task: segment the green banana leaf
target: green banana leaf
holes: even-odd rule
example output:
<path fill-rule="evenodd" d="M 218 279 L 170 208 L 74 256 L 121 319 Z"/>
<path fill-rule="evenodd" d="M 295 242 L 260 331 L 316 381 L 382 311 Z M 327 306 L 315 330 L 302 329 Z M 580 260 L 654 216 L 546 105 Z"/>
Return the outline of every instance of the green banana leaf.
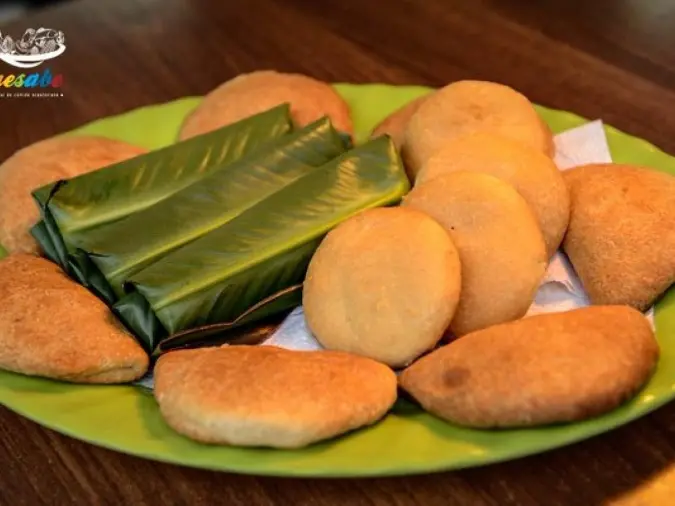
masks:
<path fill-rule="evenodd" d="M 241 213 L 314 169 L 325 164 L 345 151 L 348 147 L 326 117 L 277 140 L 210 175 L 150 207 L 119 220 L 93 229 L 70 234 L 70 242 L 83 256 L 88 256 L 100 272 L 90 272 L 89 284 L 96 285 L 96 292 L 107 293 L 111 289 L 115 299 L 123 294 L 123 281 L 169 253 L 226 223 Z"/>
<path fill-rule="evenodd" d="M 296 306 L 300 299 L 300 290 L 310 259 L 325 234 L 342 221 L 367 208 L 397 204 L 409 188 L 409 183 L 394 145 L 386 135 L 349 151 L 292 183 L 229 222 L 159 260 L 130 278 L 124 287 L 127 294 L 112 308 L 148 350 L 156 350 L 162 341 L 178 333 L 197 327 L 221 324 L 225 333 L 245 324 L 250 324 Z M 191 335 L 197 340 L 201 334 L 197 332 Z"/>
<path fill-rule="evenodd" d="M 302 301 L 302 285 L 295 285 L 263 300 L 250 308 L 242 315 L 232 322 L 216 323 L 192 328 L 176 333 L 161 341 L 155 351 L 157 355 L 175 349 L 199 347 L 203 345 L 210 345 L 237 342 L 244 340 L 258 344 L 275 331 L 285 318 L 289 309 L 300 305 Z M 259 311 L 264 308 L 264 312 Z"/>
<path fill-rule="evenodd" d="M 42 249 L 45 257 L 55 263 L 59 263 L 59 254 L 54 243 L 51 238 L 48 228 L 43 220 L 41 220 L 31 228 L 30 232 Z"/>
<path fill-rule="evenodd" d="M 32 230 L 34 236 L 49 255 L 55 257 L 65 270 L 72 271 L 67 253 L 73 250 L 69 240 L 70 235 L 117 220 L 146 208 L 269 143 L 290 133 L 293 127 L 288 104 L 284 104 L 212 132 L 67 180 L 58 181 L 34 190 L 33 197 L 42 212 L 42 220 Z"/>

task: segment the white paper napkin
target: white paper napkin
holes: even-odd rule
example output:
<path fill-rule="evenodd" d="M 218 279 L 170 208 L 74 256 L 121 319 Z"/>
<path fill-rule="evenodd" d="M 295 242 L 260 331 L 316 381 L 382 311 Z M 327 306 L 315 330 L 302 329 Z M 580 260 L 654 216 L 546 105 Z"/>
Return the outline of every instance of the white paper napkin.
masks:
<path fill-rule="evenodd" d="M 611 157 L 605 133 L 603 124 L 601 120 L 596 120 L 558 134 L 554 137 L 555 149 L 554 161 L 560 170 L 565 170 L 576 166 L 593 163 L 611 163 Z"/>
<path fill-rule="evenodd" d="M 272 335 L 261 344 L 264 345 L 273 345 L 289 349 L 304 351 L 313 351 L 323 349 L 308 328 L 304 315 L 303 309 L 301 306 L 294 309 Z"/>
<path fill-rule="evenodd" d="M 543 313 L 569 310 L 589 305 L 588 297 L 580 281 L 567 257 L 562 251 L 558 251 L 551 260 L 541 285 L 529 310 L 527 316 Z M 556 150 L 554 161 L 560 170 L 566 170 L 573 167 L 590 163 L 608 163 L 612 161 L 603 126 L 602 120 L 596 120 L 556 135 L 554 139 Z"/>
<path fill-rule="evenodd" d="M 551 260 L 534 302 L 528 311 L 527 316 L 543 313 L 566 311 L 590 305 L 588 298 L 579 279 L 566 256 L 560 250 Z M 556 154 L 554 160 L 560 170 L 564 170 L 580 165 L 591 163 L 608 163 L 612 161 L 602 121 L 596 120 L 566 131 L 555 136 Z M 307 327 L 302 307 L 297 307 L 290 313 L 279 327 L 262 345 L 274 345 L 293 350 L 304 351 L 321 350 L 321 346 Z M 149 388 L 153 386 L 152 376 L 148 375 L 136 384 Z M 653 327 L 653 307 L 646 314 Z"/>

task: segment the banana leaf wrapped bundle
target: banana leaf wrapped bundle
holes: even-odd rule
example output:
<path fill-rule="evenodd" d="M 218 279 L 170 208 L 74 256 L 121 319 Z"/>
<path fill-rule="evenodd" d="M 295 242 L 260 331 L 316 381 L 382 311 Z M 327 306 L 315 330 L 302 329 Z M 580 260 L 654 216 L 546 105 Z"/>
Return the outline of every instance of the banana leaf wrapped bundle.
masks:
<path fill-rule="evenodd" d="M 264 149 L 258 150 L 209 175 L 150 207 L 94 229 L 70 233 L 69 240 L 77 250 L 75 256 L 82 272 L 96 293 L 103 294 L 110 305 L 122 294 L 124 281 L 167 254 L 231 220 L 243 212 L 311 171 L 335 158 L 350 147 L 333 127 L 329 119 L 325 117 L 293 133 L 266 144 Z"/>
<path fill-rule="evenodd" d="M 293 128 L 289 105 L 284 104 L 209 133 L 67 180 L 58 181 L 35 190 L 33 196 L 41 211 L 42 219 L 31 231 L 46 255 L 87 287 L 87 279 L 83 277 L 83 265 L 74 262 L 70 255 L 74 250 L 70 239 L 73 235 L 122 218 L 146 208 L 162 200 L 210 174 L 277 139 L 290 133 Z"/>
<path fill-rule="evenodd" d="M 317 168 L 226 223 L 177 250 L 170 253 L 131 277 L 124 285 L 126 294 L 113 306 L 113 310 L 134 334 L 149 352 L 157 353 L 201 340 L 206 335 L 235 332 L 241 327 L 290 309 L 300 303 L 302 283 L 311 257 L 326 233 L 339 223 L 364 209 L 396 204 L 409 189 L 409 183 L 394 145 L 388 137 L 380 137 L 343 154 L 321 167 Z"/>

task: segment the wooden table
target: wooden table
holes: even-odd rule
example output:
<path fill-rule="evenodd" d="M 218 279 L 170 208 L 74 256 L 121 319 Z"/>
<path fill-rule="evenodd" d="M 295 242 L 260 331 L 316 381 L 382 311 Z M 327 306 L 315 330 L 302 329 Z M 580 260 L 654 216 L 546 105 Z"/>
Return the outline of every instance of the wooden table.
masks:
<path fill-rule="evenodd" d="M 66 4 L 0 29 L 16 35 L 29 27 L 47 26 L 65 31 L 69 49 L 49 67 L 65 76 L 63 99 L 0 99 L 0 160 L 21 146 L 100 117 L 157 102 L 203 93 L 236 74 L 261 68 L 303 72 L 328 81 L 439 85 L 458 79 L 475 78 L 499 81 L 517 88 L 541 105 L 570 110 L 589 118 L 600 117 L 619 128 L 652 141 L 667 151 L 675 152 L 675 9 L 668 0 L 646 2 L 625 0 L 588 2 L 580 0 L 487 2 L 472 0 L 351 1 L 347 0 L 91 0 Z M 357 480 L 300 480 L 259 478 L 206 472 L 146 461 L 94 447 L 44 429 L 0 407 L 0 505 L 139 504 L 243 505 L 450 505 L 673 504 L 675 477 L 670 467 L 675 459 L 675 404 L 623 428 L 567 448 L 503 464 L 458 472 L 405 478 Z M 0 74 L 12 71 L 2 64 Z"/>

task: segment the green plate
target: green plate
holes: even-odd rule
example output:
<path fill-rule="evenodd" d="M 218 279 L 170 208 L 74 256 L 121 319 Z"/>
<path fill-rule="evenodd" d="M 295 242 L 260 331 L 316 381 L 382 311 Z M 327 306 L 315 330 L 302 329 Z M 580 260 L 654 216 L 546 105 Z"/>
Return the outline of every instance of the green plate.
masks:
<path fill-rule="evenodd" d="M 119 451 L 152 459 L 203 468 L 266 475 L 293 476 L 365 476 L 410 474 L 482 465 L 540 452 L 572 443 L 610 430 L 652 411 L 675 397 L 675 289 L 671 291 L 657 306 L 656 325 L 662 353 L 658 370 L 643 391 L 633 400 L 607 415 L 580 423 L 525 430 L 482 431 L 463 429 L 443 422 L 410 405 L 402 404 L 380 424 L 334 440 L 296 451 L 220 447 L 197 444 L 173 432 L 163 421 L 151 394 L 142 389 L 129 386 L 77 386 L 0 372 L 0 402 L 9 408 L 43 425 L 76 438 Z M 77 131 L 114 137 L 151 148 L 157 148 L 173 141 L 183 116 L 198 102 L 199 98 L 187 98 L 167 104 L 148 107 L 91 123 Z M 352 106 L 358 140 L 364 139 L 376 122 L 404 103 L 426 92 L 426 88 L 339 84 L 337 88 Z M 675 174 L 675 160 L 646 142 L 606 127 L 614 161 L 644 164 Z M 587 121 L 570 113 L 538 108 L 555 132 L 579 125 Z"/>

